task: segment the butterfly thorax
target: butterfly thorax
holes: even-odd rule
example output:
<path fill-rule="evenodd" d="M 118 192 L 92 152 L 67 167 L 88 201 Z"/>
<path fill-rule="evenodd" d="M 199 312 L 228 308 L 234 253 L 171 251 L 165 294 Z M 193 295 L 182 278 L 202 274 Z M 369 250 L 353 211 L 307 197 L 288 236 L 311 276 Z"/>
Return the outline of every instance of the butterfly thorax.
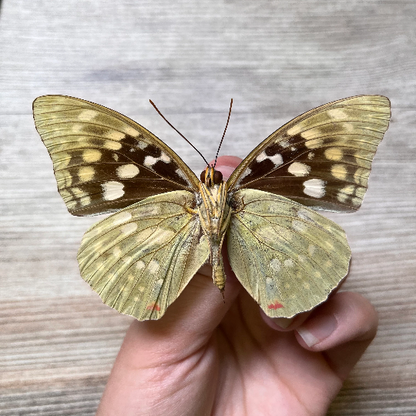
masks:
<path fill-rule="evenodd" d="M 201 174 L 201 181 L 199 185 L 199 196 L 198 211 L 201 223 L 202 230 L 207 237 L 209 242 L 211 252 L 210 259 L 212 266 L 212 275 L 214 284 L 222 291 L 225 285 L 225 275 L 221 250 L 224 239 L 230 222 L 231 214 L 231 209 L 227 201 L 227 185 L 223 181 L 221 172 L 217 171 L 212 167 L 207 167 Z"/>

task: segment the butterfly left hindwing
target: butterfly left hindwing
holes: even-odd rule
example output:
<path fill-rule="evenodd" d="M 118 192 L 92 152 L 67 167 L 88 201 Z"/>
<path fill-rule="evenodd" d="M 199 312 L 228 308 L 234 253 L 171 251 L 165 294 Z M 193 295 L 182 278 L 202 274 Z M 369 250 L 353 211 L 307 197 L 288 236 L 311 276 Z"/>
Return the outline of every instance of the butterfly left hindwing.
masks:
<path fill-rule="evenodd" d="M 189 281 L 203 264 L 208 260 L 209 248 L 206 236 L 201 234 L 198 217 L 186 209 L 195 203 L 195 196 L 187 191 L 176 191 L 153 196 L 123 209 L 91 227 L 84 236 L 78 255 L 78 259 L 82 276 L 100 296 L 105 303 L 120 312 L 135 317 L 139 320 L 158 319 L 164 314 L 168 306 L 177 298 Z"/>

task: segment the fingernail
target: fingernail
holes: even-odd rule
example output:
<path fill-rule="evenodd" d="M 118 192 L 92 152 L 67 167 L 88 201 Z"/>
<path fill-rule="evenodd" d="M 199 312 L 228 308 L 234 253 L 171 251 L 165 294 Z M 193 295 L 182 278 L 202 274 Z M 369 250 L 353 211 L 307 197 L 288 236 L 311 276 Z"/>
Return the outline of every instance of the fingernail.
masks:
<path fill-rule="evenodd" d="M 325 315 L 314 318 L 305 325 L 303 325 L 296 329 L 296 330 L 306 344 L 310 347 L 314 346 L 328 337 L 333 333 L 337 326 L 337 321 L 334 315 Z"/>

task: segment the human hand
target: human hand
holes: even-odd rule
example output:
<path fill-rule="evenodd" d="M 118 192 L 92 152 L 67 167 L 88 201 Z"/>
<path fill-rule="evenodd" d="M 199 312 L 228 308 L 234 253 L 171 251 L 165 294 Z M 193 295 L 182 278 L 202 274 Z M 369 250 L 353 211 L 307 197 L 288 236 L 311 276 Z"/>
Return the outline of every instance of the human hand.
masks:
<path fill-rule="evenodd" d="M 244 291 L 226 263 L 227 281 L 225 291 L 225 302 L 212 280 L 209 266 L 204 266 L 191 281 L 177 300 L 169 308 L 159 321 L 133 322 L 128 331 L 114 366 L 96 416 L 168 415 L 172 416 L 243 415 L 324 415 L 328 407 L 339 391 L 343 381 L 375 336 L 377 327 L 377 315 L 370 302 L 358 294 L 349 292 L 336 293 L 326 302 L 310 312 L 298 315 L 292 320 L 272 319 L 264 315 L 254 300 Z M 217 168 L 227 177 L 238 163 L 238 158 L 223 157 L 218 159 Z"/>

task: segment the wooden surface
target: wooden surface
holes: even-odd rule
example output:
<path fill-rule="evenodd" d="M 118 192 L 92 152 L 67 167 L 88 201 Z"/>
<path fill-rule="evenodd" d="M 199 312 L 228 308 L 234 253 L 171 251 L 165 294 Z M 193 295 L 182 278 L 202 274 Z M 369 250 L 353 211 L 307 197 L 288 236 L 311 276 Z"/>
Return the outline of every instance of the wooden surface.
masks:
<path fill-rule="evenodd" d="M 346 229 L 353 252 L 352 272 L 344 288 L 358 291 L 371 299 L 381 316 L 378 336 L 352 373 L 330 410 L 329 415 L 416 415 L 416 139 L 416 2 L 412 0 L 335 0 L 328 2 L 315 0 L 251 1 L 246 0 L 112 1 L 45 1 L 3 0 L 0 22 L 0 240 L 0 415 L 93 415 L 130 319 L 104 306 L 79 276 L 75 257 L 82 234 L 95 219 L 70 217 L 57 192 L 51 162 L 33 126 L 30 103 L 41 94 L 68 94 L 101 103 L 134 118 L 172 146 L 194 170 L 204 166 L 197 154 L 163 122 L 147 102 L 150 97 L 166 115 L 209 159 L 213 157 L 224 125 L 230 97 L 234 98 L 234 111 L 222 154 L 246 155 L 257 143 L 287 120 L 315 106 L 350 95 L 377 93 L 390 97 L 393 107 L 392 123 L 376 157 L 365 202 L 359 213 L 330 216 Z"/>

